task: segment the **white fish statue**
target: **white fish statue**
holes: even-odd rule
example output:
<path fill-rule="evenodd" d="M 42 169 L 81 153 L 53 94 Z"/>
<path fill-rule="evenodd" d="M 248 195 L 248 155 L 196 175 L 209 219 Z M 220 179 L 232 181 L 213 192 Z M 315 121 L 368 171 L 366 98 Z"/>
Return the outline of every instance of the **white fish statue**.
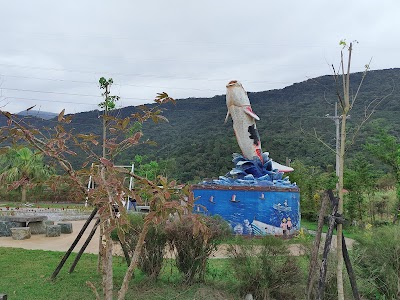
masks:
<path fill-rule="evenodd" d="M 246 92 L 240 82 L 234 80 L 227 83 L 226 103 L 228 111 L 224 122 L 226 123 L 230 114 L 233 121 L 233 128 L 240 148 L 244 157 L 250 160 L 254 159 L 254 157 L 258 157 L 263 164 L 263 162 L 260 137 L 256 127 L 255 120 L 261 120 L 252 110 L 250 102 Z"/>
<path fill-rule="evenodd" d="M 230 114 L 233 122 L 233 128 L 240 148 L 244 157 L 249 160 L 253 160 L 256 156 L 260 160 L 262 164 L 266 163 L 263 158 L 260 137 L 257 130 L 255 121 L 260 119 L 252 110 L 249 98 L 241 83 L 235 80 L 231 80 L 226 86 L 227 87 L 226 98 L 226 103 L 228 111 L 224 122 L 226 123 Z M 293 171 L 294 169 L 271 160 L 272 164 L 272 169 L 284 173 Z M 266 156 L 268 157 L 268 151 Z"/>

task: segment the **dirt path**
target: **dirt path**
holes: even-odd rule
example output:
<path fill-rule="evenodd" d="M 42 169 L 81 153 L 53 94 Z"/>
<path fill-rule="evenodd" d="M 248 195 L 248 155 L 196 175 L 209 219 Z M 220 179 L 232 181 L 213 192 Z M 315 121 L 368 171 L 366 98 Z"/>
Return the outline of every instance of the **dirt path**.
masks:
<path fill-rule="evenodd" d="M 73 233 L 69 234 L 62 234 L 58 237 L 47 237 L 43 234 L 36 235 L 32 235 L 30 239 L 22 240 L 13 240 L 12 237 L 0 237 L 0 247 L 10 247 L 27 249 L 34 250 L 40 250 L 59 251 L 66 252 L 72 244 L 81 229 L 86 221 L 82 220 L 83 221 L 71 221 L 73 228 Z M 96 254 L 98 253 L 99 237 L 99 231 L 96 231 L 96 233 L 86 249 L 84 253 L 91 253 Z M 95 220 L 92 220 L 82 237 L 76 246 L 73 252 L 79 252 L 79 251 L 86 240 L 89 234 L 95 223 Z"/>
<path fill-rule="evenodd" d="M 32 235 L 30 239 L 24 240 L 13 240 L 12 237 L 0 237 L 0 247 L 7 247 L 20 248 L 34 250 L 42 250 L 66 252 L 72 244 L 86 221 L 82 220 L 80 221 L 70 221 L 73 226 L 73 233 L 69 234 L 63 234 L 59 237 L 47 237 L 43 234 L 37 235 Z M 99 231 L 97 231 L 87 247 L 84 253 L 98 254 L 99 236 Z M 217 250 L 212 253 L 211 258 L 228 258 L 228 245 L 221 244 Z M 78 252 L 86 240 L 96 221 L 92 220 L 82 237 L 72 252 Z M 291 254 L 295 256 L 303 255 L 304 251 L 299 244 L 290 244 L 288 248 Z M 355 240 L 346 238 L 346 243 L 348 248 L 351 249 Z M 122 252 L 118 244 L 114 248 L 114 255 L 121 255 Z M 333 236 L 332 243 L 332 249 L 336 248 L 336 236 Z"/>

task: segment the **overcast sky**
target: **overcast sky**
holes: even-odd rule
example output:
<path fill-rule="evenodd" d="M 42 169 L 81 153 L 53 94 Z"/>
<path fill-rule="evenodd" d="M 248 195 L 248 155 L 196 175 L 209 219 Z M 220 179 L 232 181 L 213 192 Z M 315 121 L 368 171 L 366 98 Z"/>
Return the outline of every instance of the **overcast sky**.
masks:
<path fill-rule="evenodd" d="M 370 69 L 400 68 L 400 4 L 399 0 L 387 1 L 323 1 L 265 1 L 208 0 L 198 1 L 179 0 L 113 1 L 61 1 L 27 1 L 2 1 L 0 24 L 1 41 L 0 54 L 0 84 L 2 109 L 17 112 L 34 105 L 40 110 L 58 112 L 65 108 L 67 114 L 96 109 L 102 95 L 97 82 L 100 77 L 113 78 L 114 82 L 111 93 L 121 97 L 118 107 L 152 102 L 157 93 L 165 91 L 173 98 L 208 97 L 225 93 L 225 84 L 233 79 L 240 80 L 247 91 L 262 91 L 280 88 L 315 77 L 332 73 L 329 64 L 338 65 L 340 50 L 339 41 L 344 38 L 348 41 L 357 40 L 353 54 L 353 71 L 362 71 L 365 64 L 373 57 Z"/>

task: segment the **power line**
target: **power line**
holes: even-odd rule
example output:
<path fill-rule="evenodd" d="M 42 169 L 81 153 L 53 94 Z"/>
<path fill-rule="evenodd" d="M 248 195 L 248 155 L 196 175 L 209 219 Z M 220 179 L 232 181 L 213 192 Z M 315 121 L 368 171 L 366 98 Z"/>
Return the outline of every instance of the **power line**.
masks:
<path fill-rule="evenodd" d="M 4 100 L 8 99 L 23 100 L 32 101 L 49 102 L 59 103 L 68 104 L 86 105 L 93 106 L 98 106 L 98 104 L 87 103 L 70 101 L 49 100 L 43 99 L 28 98 L 20 97 L 10 97 L 6 96 L 5 98 L 4 96 Z"/>
<path fill-rule="evenodd" d="M 98 85 L 98 82 L 94 81 L 81 81 L 77 80 L 59 79 L 52 78 L 32 77 L 28 76 L 12 75 L 0 74 L 0 76 L 7 77 L 18 78 L 29 79 L 40 80 L 51 81 L 66 82 L 77 83 L 90 84 L 94 84 Z M 220 92 L 219 90 L 211 89 L 205 89 L 195 88 L 187 87 L 189 88 L 177 87 L 157 86 L 147 85 L 129 84 L 113 83 L 113 85 L 118 86 L 124 87 L 125 86 L 140 87 L 155 88 L 176 89 L 183 90 L 187 90 L 208 91 L 213 91 Z"/>
<path fill-rule="evenodd" d="M 215 79 L 197 77 L 189 76 L 174 76 L 168 75 L 168 76 L 149 74 L 138 73 L 136 74 L 128 74 L 112 72 L 111 73 L 102 71 L 83 71 L 67 69 L 59 68 L 44 67 L 34 66 L 23 65 L 9 64 L 0 63 L 0 66 L 4 66 L 22 68 L 53 71 L 60 72 L 66 72 L 86 74 L 99 75 L 97 74 L 107 73 L 113 76 L 134 77 L 157 78 L 180 79 L 184 80 L 207 81 L 220 81 L 227 82 L 233 78 L 213 78 Z M 281 81 L 268 82 L 272 84 L 277 83 L 291 83 L 293 82 Z M 241 80 L 250 83 L 254 82 L 256 83 L 260 81 L 246 81 L 248 80 Z"/>
<path fill-rule="evenodd" d="M 95 97 L 98 98 L 102 96 L 100 95 L 80 94 L 76 93 L 67 93 L 63 92 L 45 91 L 35 90 L 23 89 L 13 88 L 1 87 L 0 89 L 5 90 L 16 91 L 27 92 L 38 93 L 55 94 L 73 96 L 91 97 Z"/>

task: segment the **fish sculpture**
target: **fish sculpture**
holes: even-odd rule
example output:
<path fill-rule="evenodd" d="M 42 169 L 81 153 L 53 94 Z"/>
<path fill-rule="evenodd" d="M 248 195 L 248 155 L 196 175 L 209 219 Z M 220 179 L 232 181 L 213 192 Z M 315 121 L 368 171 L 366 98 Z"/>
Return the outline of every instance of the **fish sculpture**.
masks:
<path fill-rule="evenodd" d="M 272 166 L 267 169 L 277 170 L 280 172 L 284 173 L 293 171 L 293 168 L 279 164 L 268 158 L 268 152 L 264 153 L 262 151 L 260 138 L 255 121 L 260 119 L 253 111 L 248 96 L 241 83 L 235 80 L 231 80 L 226 86 L 227 87 L 226 98 L 226 103 L 228 111 L 225 120 L 226 123 L 230 115 L 233 122 L 233 127 L 237 141 L 242 152 L 244 158 L 250 161 L 256 159 L 260 161 L 261 165 L 267 166 L 269 164 Z M 265 169 L 262 174 L 255 172 L 259 175 L 265 175 Z"/>
<path fill-rule="evenodd" d="M 228 111 L 225 120 L 226 124 L 230 114 L 233 122 L 233 128 L 240 148 L 244 157 L 247 159 L 251 160 L 258 156 L 262 164 L 263 162 L 260 137 L 256 127 L 255 120 L 261 120 L 252 110 L 250 102 L 246 92 L 240 82 L 234 80 L 227 83 L 226 103 Z"/>

